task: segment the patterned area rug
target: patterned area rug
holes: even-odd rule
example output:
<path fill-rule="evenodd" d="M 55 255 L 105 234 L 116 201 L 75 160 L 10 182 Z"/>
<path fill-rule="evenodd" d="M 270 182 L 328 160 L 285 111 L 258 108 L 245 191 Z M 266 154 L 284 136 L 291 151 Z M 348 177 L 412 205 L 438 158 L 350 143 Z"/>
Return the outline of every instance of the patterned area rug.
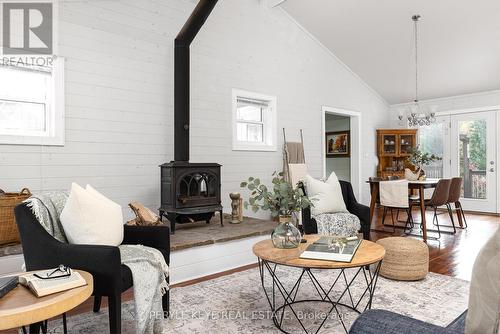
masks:
<path fill-rule="evenodd" d="M 273 323 L 268 302 L 262 289 L 259 270 L 255 268 L 186 287 L 171 289 L 171 318 L 165 320 L 165 333 L 280 333 Z M 389 310 L 438 325 L 445 326 L 462 313 L 467 307 L 469 282 L 451 277 L 430 273 L 425 280 L 414 282 L 402 282 L 379 278 L 376 289 L 372 307 Z M 98 313 L 86 313 L 68 318 L 68 328 L 70 333 L 109 333 L 107 309 L 103 309 Z M 302 303 L 294 306 L 294 310 L 305 324 L 308 331 L 315 332 L 318 326 L 323 320 L 330 306 L 325 304 Z M 133 301 L 122 304 L 122 333 L 135 333 Z M 301 271 L 294 268 L 282 268 L 277 272 L 287 290 L 291 289 Z M 346 333 L 334 312 L 326 321 L 320 333 Z M 318 297 L 317 293 L 309 279 L 303 279 L 296 300 Z M 288 308 L 283 321 L 283 329 L 293 332 L 302 332 L 292 313 Z M 364 291 L 362 278 L 351 285 L 351 297 L 346 293 L 341 301 L 349 304 L 349 299 L 360 295 Z M 349 328 L 359 314 L 344 307 L 339 307 L 339 313 Z M 325 286 L 335 278 L 333 271 L 313 271 L 317 278 Z M 62 333 L 61 321 L 51 321 L 49 325 L 49 333 Z M 331 296 L 338 295 L 345 285 L 332 290 Z M 350 271 L 347 276 L 354 274 Z"/>

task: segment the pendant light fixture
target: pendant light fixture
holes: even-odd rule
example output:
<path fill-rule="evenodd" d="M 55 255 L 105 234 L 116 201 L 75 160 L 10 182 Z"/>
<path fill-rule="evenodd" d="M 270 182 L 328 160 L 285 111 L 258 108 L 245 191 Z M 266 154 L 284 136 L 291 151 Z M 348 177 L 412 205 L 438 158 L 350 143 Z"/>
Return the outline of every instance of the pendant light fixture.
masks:
<path fill-rule="evenodd" d="M 415 65 L 415 96 L 414 101 L 407 112 L 408 127 L 428 126 L 436 122 L 435 114 L 436 106 L 428 106 L 429 111 L 425 112 L 424 107 L 420 104 L 419 99 L 419 81 L 418 83 L 419 76 L 418 69 L 419 71 L 418 64 L 419 59 L 418 56 L 418 24 L 420 20 L 421 16 L 417 14 L 412 16 L 412 20 L 414 24 L 414 47 L 415 53 L 414 57 Z M 403 121 L 404 117 L 401 113 L 398 117 L 401 124 Z"/>

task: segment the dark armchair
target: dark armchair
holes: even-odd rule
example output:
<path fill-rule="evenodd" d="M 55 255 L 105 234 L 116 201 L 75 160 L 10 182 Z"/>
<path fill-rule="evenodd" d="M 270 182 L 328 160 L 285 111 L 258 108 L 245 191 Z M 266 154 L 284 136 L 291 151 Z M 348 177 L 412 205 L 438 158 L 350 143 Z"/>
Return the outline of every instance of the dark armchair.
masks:
<path fill-rule="evenodd" d="M 132 274 L 129 268 L 121 263 L 119 247 L 110 246 L 90 245 L 74 245 L 60 242 L 51 236 L 41 225 L 28 207 L 24 204 L 20 204 L 15 209 L 16 220 L 21 238 L 25 263 L 28 271 L 57 267 L 60 263 L 73 268 L 88 271 L 93 275 L 94 283 L 94 313 L 100 310 L 101 296 L 108 296 L 110 333 L 121 333 L 121 293 L 133 286 Z M 161 251 L 168 265 L 169 264 L 170 246 L 170 237 L 169 226 L 124 226 L 124 237 L 123 244 L 140 244 L 155 248 Z M 163 309 L 168 315 L 169 309 L 169 292 L 163 296 Z"/>
<path fill-rule="evenodd" d="M 345 181 L 339 180 L 342 192 L 343 197 L 347 210 L 352 214 L 356 215 L 360 219 L 361 227 L 361 231 L 365 240 L 370 240 L 370 208 L 362 204 L 358 203 L 353 191 L 351 183 Z M 302 209 L 302 220 L 303 232 L 306 234 L 313 234 L 317 233 L 317 223 L 315 219 L 311 217 L 311 212 L 310 208 Z M 301 188 L 306 192 L 305 191 L 304 187 Z"/>

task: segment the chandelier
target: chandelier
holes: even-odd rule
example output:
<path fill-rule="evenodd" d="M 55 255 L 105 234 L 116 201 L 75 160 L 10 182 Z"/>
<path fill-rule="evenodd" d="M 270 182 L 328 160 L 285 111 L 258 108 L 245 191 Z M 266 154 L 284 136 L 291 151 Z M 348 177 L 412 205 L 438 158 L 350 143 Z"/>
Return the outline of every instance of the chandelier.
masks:
<path fill-rule="evenodd" d="M 411 127 L 424 126 L 424 125 L 428 126 L 437 121 L 435 117 L 437 106 L 428 106 L 427 108 L 428 110 L 421 105 L 418 98 L 418 54 L 418 23 L 421 17 L 421 16 L 417 14 L 412 16 L 412 20 L 414 24 L 414 46 L 415 54 L 414 58 L 415 62 L 415 98 L 413 103 L 406 112 L 407 116 L 408 126 Z M 401 112 L 398 118 L 402 126 L 404 116 Z"/>

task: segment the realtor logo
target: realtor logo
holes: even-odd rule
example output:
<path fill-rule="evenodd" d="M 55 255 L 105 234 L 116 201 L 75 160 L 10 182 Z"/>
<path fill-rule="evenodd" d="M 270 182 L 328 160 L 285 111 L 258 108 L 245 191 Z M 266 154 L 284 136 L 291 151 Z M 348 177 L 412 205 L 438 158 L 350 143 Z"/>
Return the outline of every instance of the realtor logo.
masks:
<path fill-rule="evenodd" d="M 3 54 L 34 54 L 51 55 L 53 51 L 53 3 L 39 2 L 37 3 L 3 3 Z"/>

